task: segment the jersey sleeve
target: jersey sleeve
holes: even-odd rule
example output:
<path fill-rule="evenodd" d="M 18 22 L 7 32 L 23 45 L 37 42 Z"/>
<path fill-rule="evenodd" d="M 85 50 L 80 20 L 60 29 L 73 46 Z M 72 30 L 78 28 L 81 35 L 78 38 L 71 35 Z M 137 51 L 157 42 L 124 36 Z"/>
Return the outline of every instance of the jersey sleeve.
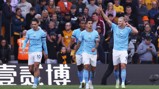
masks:
<path fill-rule="evenodd" d="M 49 54 L 48 53 L 46 42 L 46 33 L 44 31 L 42 34 L 42 44 L 45 54 Z"/>
<path fill-rule="evenodd" d="M 128 28 L 128 33 L 131 33 L 132 31 L 132 30 L 129 26 Z"/>
<path fill-rule="evenodd" d="M 76 31 L 74 30 L 72 34 L 72 38 L 76 38 Z"/>
<path fill-rule="evenodd" d="M 95 41 L 99 41 L 100 40 L 98 32 L 96 32 L 95 35 Z"/>
<path fill-rule="evenodd" d="M 110 30 L 114 30 L 112 31 L 116 30 L 117 26 L 115 23 L 112 23 L 111 27 L 112 29 Z"/>

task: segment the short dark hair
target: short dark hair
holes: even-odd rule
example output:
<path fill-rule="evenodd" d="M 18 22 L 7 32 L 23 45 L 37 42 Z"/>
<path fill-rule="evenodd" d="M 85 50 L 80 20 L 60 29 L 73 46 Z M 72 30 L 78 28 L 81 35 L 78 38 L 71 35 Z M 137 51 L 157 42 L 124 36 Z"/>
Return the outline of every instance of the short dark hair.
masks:
<path fill-rule="evenodd" d="M 35 18 L 34 19 L 33 17 L 32 22 L 36 22 L 39 23 L 39 20 Z"/>
<path fill-rule="evenodd" d="M 86 21 L 86 25 L 89 21 L 93 21 L 92 22 L 94 21 L 90 18 L 87 18 Z"/>
<path fill-rule="evenodd" d="M 145 40 L 150 41 L 152 40 L 150 36 L 146 36 L 145 39 Z"/>
<path fill-rule="evenodd" d="M 130 6 L 126 6 L 126 8 L 131 8 L 132 10 L 132 7 Z"/>
<path fill-rule="evenodd" d="M 78 22 L 80 23 L 85 22 L 86 23 L 85 19 L 83 19 Z"/>
<path fill-rule="evenodd" d="M 18 10 L 22 10 L 20 8 L 16 8 L 16 13 Z"/>
<path fill-rule="evenodd" d="M 108 17 L 113 17 L 113 14 L 108 14 Z"/>
<path fill-rule="evenodd" d="M 92 15 L 97 15 L 98 17 L 99 14 L 95 12 L 91 15 L 94 16 Z"/>
<path fill-rule="evenodd" d="M 30 10 L 31 11 L 35 11 L 35 8 L 31 7 Z"/>

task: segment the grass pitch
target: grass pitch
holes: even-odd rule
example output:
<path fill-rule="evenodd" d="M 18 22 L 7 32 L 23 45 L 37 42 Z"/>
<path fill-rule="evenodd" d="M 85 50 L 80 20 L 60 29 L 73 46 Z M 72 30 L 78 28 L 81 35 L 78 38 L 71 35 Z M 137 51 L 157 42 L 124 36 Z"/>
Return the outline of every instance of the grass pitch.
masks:
<path fill-rule="evenodd" d="M 45 86 L 47 85 L 43 86 L 38 86 L 38 88 L 36 89 L 79 89 L 78 86 L 79 85 L 74 85 L 60 86 L 54 86 L 56 85 L 50 86 Z M 159 89 L 159 85 L 129 85 L 131 86 L 127 86 L 126 89 Z M 19 86 L 21 85 L 15 86 L 2 86 L 1 84 L 0 89 L 32 89 L 31 86 Z M 95 84 L 94 89 L 115 89 L 115 87 L 111 85 L 111 86 L 96 85 Z"/>

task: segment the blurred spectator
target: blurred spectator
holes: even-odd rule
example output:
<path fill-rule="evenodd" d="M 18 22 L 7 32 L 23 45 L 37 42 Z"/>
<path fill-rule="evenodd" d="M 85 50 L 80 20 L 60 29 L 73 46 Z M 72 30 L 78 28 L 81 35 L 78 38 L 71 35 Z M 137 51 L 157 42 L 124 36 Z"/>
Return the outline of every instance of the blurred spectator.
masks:
<path fill-rule="evenodd" d="M 57 15 L 57 20 L 60 21 L 62 20 L 62 16 L 61 11 L 59 6 L 56 6 L 55 11 Z"/>
<path fill-rule="evenodd" d="M 58 18 L 58 17 L 56 13 L 54 13 L 53 15 L 52 13 L 51 20 L 52 21 L 55 23 L 55 28 L 58 29 L 60 21 L 59 23 Z"/>
<path fill-rule="evenodd" d="M 111 2 L 109 2 L 107 6 L 107 8 L 105 12 L 107 16 L 110 14 L 112 14 L 115 19 L 116 15 L 116 11 L 114 10 L 113 3 Z"/>
<path fill-rule="evenodd" d="M 146 24 L 144 28 L 145 29 L 144 32 L 141 33 L 142 40 L 143 40 L 148 36 L 150 36 L 151 40 L 151 41 L 154 45 L 156 42 L 156 38 L 155 34 L 151 31 L 151 26 L 148 24 Z"/>
<path fill-rule="evenodd" d="M 70 64 L 71 62 L 71 58 L 69 53 L 67 53 L 66 47 L 62 47 L 60 52 L 58 54 L 58 64 Z"/>
<path fill-rule="evenodd" d="M 84 11 L 84 9 L 86 6 L 87 5 L 82 2 L 84 0 L 78 0 L 77 4 L 76 2 L 77 10 L 78 15 L 79 13 L 83 13 Z"/>
<path fill-rule="evenodd" d="M 25 26 L 25 22 L 24 19 L 21 14 L 21 10 L 22 9 L 18 8 L 16 10 L 15 16 L 13 16 L 12 21 L 12 29 L 14 37 L 14 56 L 16 61 L 18 58 L 18 46 L 17 41 L 20 37 L 21 33 L 23 29 L 21 29 Z"/>
<path fill-rule="evenodd" d="M 49 25 L 49 29 L 47 31 L 48 34 L 55 33 L 56 33 L 58 41 L 57 42 L 58 45 L 60 45 L 62 37 L 61 38 L 61 34 L 59 30 L 60 29 L 55 28 L 55 22 L 51 21 L 50 21 Z"/>
<path fill-rule="evenodd" d="M 76 23 L 80 23 L 81 20 L 86 20 L 85 16 L 81 13 L 79 13 L 78 16 L 78 22 Z"/>
<path fill-rule="evenodd" d="M 0 34 L 1 34 L 2 22 L 2 9 L 4 2 L 3 0 L 0 0 Z"/>
<path fill-rule="evenodd" d="M 144 3 L 149 11 L 152 7 L 152 3 L 154 2 L 158 2 L 158 0 L 141 0 L 143 1 L 143 5 Z"/>
<path fill-rule="evenodd" d="M 143 22 L 143 26 L 146 26 L 144 25 L 149 24 L 149 20 L 148 16 L 143 16 L 142 20 Z"/>
<path fill-rule="evenodd" d="M 120 6 L 120 1 L 118 0 L 114 0 L 114 10 L 116 11 L 117 15 L 115 16 L 119 17 L 123 15 L 124 12 L 124 8 L 121 4 Z"/>
<path fill-rule="evenodd" d="M 152 25 L 156 25 L 155 24 L 154 18 L 157 13 L 159 13 L 157 2 L 152 2 L 152 8 L 149 10 L 148 15 L 150 20 L 150 24 Z"/>
<path fill-rule="evenodd" d="M 94 31 L 97 27 L 98 26 L 102 27 L 101 28 L 101 32 L 103 36 L 105 36 L 105 32 L 106 28 L 105 30 L 105 24 L 103 20 L 100 20 L 97 13 L 93 13 L 92 17 L 93 21 L 92 29 L 93 27 Z"/>
<path fill-rule="evenodd" d="M 30 11 L 30 9 L 32 6 L 30 3 L 25 0 L 21 0 L 21 2 L 16 6 L 21 9 L 22 13 L 21 11 L 23 17 L 26 18 L 26 16 Z"/>
<path fill-rule="evenodd" d="M 49 15 L 56 13 L 55 12 L 55 5 L 54 0 L 49 0 L 49 2 L 47 8 Z"/>
<path fill-rule="evenodd" d="M 47 30 L 48 29 L 48 25 L 50 21 L 50 19 L 49 14 L 47 10 L 43 10 L 42 12 L 42 16 L 41 27 L 43 30 Z"/>
<path fill-rule="evenodd" d="M 57 36 L 55 32 L 52 32 L 48 35 L 50 36 L 50 40 L 47 40 L 47 44 L 48 54 L 48 60 L 47 58 L 46 63 L 55 64 L 57 64 L 57 53 L 58 49 Z"/>
<path fill-rule="evenodd" d="M 97 61 L 98 59 L 98 62 L 105 63 L 104 54 L 103 46 L 104 38 L 102 31 L 102 28 L 99 26 L 98 25 L 96 29 L 100 37 L 100 40 L 98 48 L 97 49 L 98 57 Z"/>
<path fill-rule="evenodd" d="M 55 6 L 57 6 L 59 1 L 62 1 L 60 0 L 55 0 Z"/>
<path fill-rule="evenodd" d="M 125 11 L 127 6 L 128 8 L 128 6 L 132 8 L 132 12 L 133 14 L 137 14 L 136 8 L 137 10 L 135 0 L 121 0 L 126 2 L 123 4 L 124 8 Z M 136 0 L 136 1 L 137 1 L 138 0 Z"/>
<path fill-rule="evenodd" d="M 142 25 L 143 27 L 143 19 L 142 21 L 143 16 L 147 16 L 148 14 L 148 10 L 147 9 L 142 2 L 142 0 L 138 0 L 138 4 L 139 3 L 137 7 L 137 12 L 138 14 L 137 15 L 138 23 L 139 29 Z"/>
<path fill-rule="evenodd" d="M 30 14 L 29 12 L 26 16 L 26 27 L 25 27 L 28 31 L 31 27 L 31 22 L 32 20 L 35 16 L 36 15 L 35 10 L 34 8 L 30 8 Z"/>
<path fill-rule="evenodd" d="M 87 8 L 89 8 L 89 10 L 88 14 L 91 18 L 92 15 L 98 7 L 99 6 L 95 5 L 95 0 L 90 0 L 90 4 L 87 5 Z"/>
<path fill-rule="evenodd" d="M 46 4 L 46 0 L 39 0 L 39 2 L 40 4 L 37 3 L 34 8 L 35 8 L 37 14 L 42 14 L 42 11 L 47 9 Z"/>
<path fill-rule="evenodd" d="M 8 45 L 6 40 L 4 39 L 1 40 L 0 49 L 0 61 L 1 59 L 2 63 L 6 63 L 4 64 L 8 63 L 9 59 L 10 61 L 10 49 Z"/>
<path fill-rule="evenodd" d="M 103 20 L 102 13 L 101 15 L 100 8 L 97 8 L 94 13 L 97 13 L 98 14 L 98 18 L 101 20 Z"/>
<path fill-rule="evenodd" d="M 129 39 L 128 50 L 128 64 L 131 64 L 132 63 L 132 59 L 134 55 L 135 51 L 135 47 L 132 41 L 130 40 Z"/>
<path fill-rule="evenodd" d="M 89 4 L 88 0 L 83 0 L 82 2 L 87 6 Z"/>
<path fill-rule="evenodd" d="M 71 22 L 71 18 L 70 13 L 65 13 L 64 18 L 62 18 L 62 20 L 60 22 L 59 27 L 59 31 L 61 31 L 61 34 L 64 29 L 65 29 L 65 25 L 67 22 Z"/>
<path fill-rule="evenodd" d="M 29 41 L 27 44 L 24 50 L 24 53 L 22 48 L 23 44 L 23 43 L 26 38 L 27 29 L 26 31 L 25 29 L 22 33 L 23 36 L 22 37 L 18 39 L 17 44 L 18 42 L 18 63 L 28 63 L 28 53 L 29 45 Z"/>
<path fill-rule="evenodd" d="M 19 0 L 11 0 L 12 11 L 15 12 L 16 10 L 16 8 L 19 2 Z M 6 0 L 3 1 L 6 2 Z M 0 0 L 2 1 L 4 0 Z"/>
<path fill-rule="evenodd" d="M 97 6 L 100 7 L 105 11 L 106 9 L 106 4 L 105 6 L 103 1 L 105 0 L 97 0 Z"/>
<path fill-rule="evenodd" d="M 77 20 L 78 20 L 76 11 L 77 9 L 76 10 L 76 5 L 72 5 L 71 8 L 71 12 L 70 13 L 71 17 L 71 21 L 72 27 L 73 30 L 78 28 L 79 26 L 78 22 L 77 24 Z"/>
<path fill-rule="evenodd" d="M 39 0 L 27 0 L 28 2 L 32 4 L 33 7 L 36 5 Z"/>
<path fill-rule="evenodd" d="M 154 17 L 156 27 L 159 26 L 159 11 Z"/>
<path fill-rule="evenodd" d="M 137 53 L 139 54 L 140 63 L 143 64 L 152 64 L 153 62 L 153 56 L 157 54 L 155 46 L 151 43 L 151 37 L 147 36 L 149 37 L 146 37 L 144 41 L 141 43 L 140 44 L 137 49 Z"/>
<path fill-rule="evenodd" d="M 86 19 L 90 18 L 89 13 L 89 8 L 86 7 L 84 10 L 84 15 L 85 19 Z"/>
<path fill-rule="evenodd" d="M 68 21 L 65 25 L 65 29 L 62 33 L 62 44 L 67 50 L 67 52 L 70 52 L 71 50 L 71 36 L 72 36 L 71 23 L 69 22 Z"/>
<path fill-rule="evenodd" d="M 11 0 L 6 0 L 6 3 L 3 4 L 2 11 L 2 22 L 5 28 L 5 35 L 4 36 L 9 44 L 10 44 L 11 30 L 11 19 L 13 15 L 13 11 L 12 13 L 10 2 L 11 4 Z"/>
<path fill-rule="evenodd" d="M 132 8 L 129 6 L 128 6 L 124 9 L 127 9 L 125 11 L 125 15 L 127 18 L 127 20 L 132 26 L 137 27 L 138 25 L 137 21 L 137 17 L 134 15 L 137 15 L 132 12 Z"/>
<path fill-rule="evenodd" d="M 37 20 L 38 18 L 39 24 L 40 28 L 41 27 L 42 17 L 40 14 L 36 14 L 35 17 Z"/>
<path fill-rule="evenodd" d="M 67 0 L 62 0 L 58 2 L 58 6 L 59 6 L 62 14 L 69 13 L 72 5 L 72 3 Z"/>

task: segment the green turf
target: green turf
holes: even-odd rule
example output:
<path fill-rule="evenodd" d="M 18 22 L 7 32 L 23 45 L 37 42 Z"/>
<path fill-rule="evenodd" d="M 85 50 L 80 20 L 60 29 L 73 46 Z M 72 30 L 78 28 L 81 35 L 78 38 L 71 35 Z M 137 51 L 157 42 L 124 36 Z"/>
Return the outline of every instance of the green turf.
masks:
<path fill-rule="evenodd" d="M 36 89 L 79 89 L 77 85 L 70 85 L 72 86 L 68 85 L 70 86 L 40 86 Z M 153 86 L 143 85 L 136 85 L 138 86 L 134 85 L 135 86 L 130 85 L 132 86 L 127 86 L 126 89 L 159 89 L 159 86 L 151 85 Z M 31 86 L 0 86 L 0 89 L 31 89 Z M 105 86 L 98 85 L 94 86 L 94 89 L 115 89 L 114 86 Z"/>

